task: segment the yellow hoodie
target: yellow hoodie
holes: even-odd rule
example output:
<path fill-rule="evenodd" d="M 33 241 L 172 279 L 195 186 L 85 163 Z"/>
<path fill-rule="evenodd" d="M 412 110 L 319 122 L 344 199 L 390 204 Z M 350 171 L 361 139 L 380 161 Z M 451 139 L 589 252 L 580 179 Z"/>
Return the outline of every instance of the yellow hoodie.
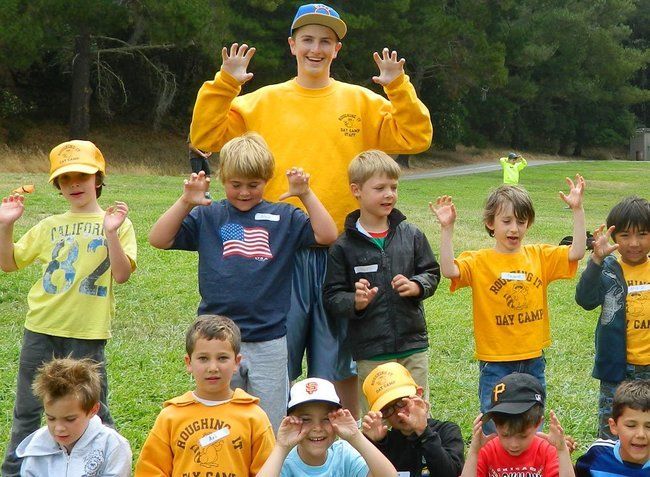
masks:
<path fill-rule="evenodd" d="M 194 110 L 191 131 L 192 144 L 203 150 L 218 152 L 227 141 L 248 131 L 259 132 L 268 143 L 276 162 L 276 174 L 267 185 L 264 198 L 275 202 L 288 186 L 283 172 L 293 166 L 303 167 L 312 176 L 310 182 L 312 189 L 328 210 L 341 230 L 346 215 L 358 207 L 349 189 L 347 170 L 349 163 L 358 153 L 370 149 L 379 149 L 390 154 L 422 152 L 430 147 L 433 131 L 428 109 L 418 98 L 408 76 L 402 75 L 384 88 L 388 100 L 366 88 L 337 81 L 332 79 L 327 87 L 319 89 L 309 89 L 299 86 L 296 79 L 262 88 L 238 97 L 241 87 L 232 76 L 220 71 L 213 81 L 205 82 L 199 91 Z M 297 201 L 292 201 L 295 206 L 303 206 Z"/>
<path fill-rule="evenodd" d="M 272 451 L 275 441 L 271 425 L 266 414 L 258 405 L 259 400 L 238 388 L 230 401 L 214 406 L 208 406 L 197 401 L 192 392 L 166 401 L 141 451 L 135 470 L 135 477 L 183 476 L 187 475 L 205 477 L 211 476 L 234 475 L 240 477 L 255 476 Z"/>

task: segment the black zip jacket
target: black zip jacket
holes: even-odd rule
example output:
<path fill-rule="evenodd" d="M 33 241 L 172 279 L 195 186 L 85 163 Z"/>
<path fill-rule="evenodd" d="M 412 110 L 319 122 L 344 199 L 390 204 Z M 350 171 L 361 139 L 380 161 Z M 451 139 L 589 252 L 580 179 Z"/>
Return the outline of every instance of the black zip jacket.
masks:
<path fill-rule="evenodd" d="M 422 301 L 432 295 L 437 287 L 440 277 L 440 269 L 426 237 L 415 225 L 405 222 L 406 217 L 395 208 L 388 217 L 389 230 L 382 250 L 366 236 L 355 229 L 360 213 L 358 209 L 347 216 L 344 231 L 330 248 L 324 290 L 324 303 L 329 315 L 336 320 L 348 320 L 347 342 L 355 360 L 372 358 L 379 355 L 397 353 L 428 347 L 427 329 Z M 378 293 L 364 311 L 356 312 L 354 307 L 355 283 L 364 277 L 372 287 L 378 287 Z M 420 296 L 403 298 L 391 288 L 391 281 L 399 273 L 419 284 L 421 291 Z"/>

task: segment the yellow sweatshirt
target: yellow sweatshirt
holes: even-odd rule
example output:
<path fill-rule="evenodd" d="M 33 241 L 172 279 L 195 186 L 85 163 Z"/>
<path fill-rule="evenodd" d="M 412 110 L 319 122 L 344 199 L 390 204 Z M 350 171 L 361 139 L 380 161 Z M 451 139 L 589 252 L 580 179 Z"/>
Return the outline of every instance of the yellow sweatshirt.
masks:
<path fill-rule="evenodd" d="M 288 189 L 284 171 L 293 166 L 303 167 L 311 175 L 310 186 L 333 217 L 341 231 L 347 214 L 358 207 L 349 189 L 347 170 L 349 163 L 358 153 L 370 149 L 379 149 L 390 154 L 422 152 L 430 147 L 433 130 L 428 110 L 417 97 L 415 90 L 406 75 L 400 76 L 384 88 L 388 100 L 366 88 L 332 80 L 327 87 L 320 89 L 307 89 L 299 86 L 295 79 L 261 88 L 251 93 L 240 96 L 241 87 L 233 77 L 224 72 L 219 72 L 213 81 L 205 82 L 199 91 L 193 114 L 191 129 L 192 144 L 203 150 L 218 151 L 229 140 L 248 131 L 259 132 L 268 143 L 276 161 L 275 176 L 267 185 L 264 196 L 268 201 L 275 201 Z M 302 206 L 298 201 L 292 201 L 295 206 Z"/>
<path fill-rule="evenodd" d="M 257 404 L 260 400 L 237 388 L 229 402 L 213 406 L 208 406 L 197 401 L 191 391 L 166 402 L 142 448 L 135 470 L 135 477 L 189 476 L 202 477 L 229 475 L 240 477 L 255 476 L 272 451 L 275 441 L 271 425 L 266 414 Z"/>

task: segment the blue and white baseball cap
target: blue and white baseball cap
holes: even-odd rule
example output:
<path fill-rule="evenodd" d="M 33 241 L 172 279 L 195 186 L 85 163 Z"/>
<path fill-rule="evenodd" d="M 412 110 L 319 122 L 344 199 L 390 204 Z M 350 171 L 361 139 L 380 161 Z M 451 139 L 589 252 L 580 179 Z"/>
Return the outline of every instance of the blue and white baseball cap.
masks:
<path fill-rule="evenodd" d="M 321 4 L 307 4 L 299 7 L 291 26 L 290 35 L 296 29 L 303 26 L 313 24 L 325 26 L 333 30 L 340 41 L 345 36 L 348 28 L 334 8 Z"/>

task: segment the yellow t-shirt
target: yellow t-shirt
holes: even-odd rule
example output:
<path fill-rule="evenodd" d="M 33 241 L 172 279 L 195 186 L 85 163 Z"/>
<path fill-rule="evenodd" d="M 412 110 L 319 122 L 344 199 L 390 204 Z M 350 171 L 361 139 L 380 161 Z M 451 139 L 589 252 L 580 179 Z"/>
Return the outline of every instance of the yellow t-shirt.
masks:
<path fill-rule="evenodd" d="M 103 228 L 104 213 L 67 213 L 45 218 L 29 230 L 14 246 L 14 258 L 19 270 L 36 261 L 42 262 L 42 278 L 33 285 L 28 295 L 28 311 L 24 327 L 31 331 L 56 336 L 83 339 L 106 339 L 110 337 L 110 324 L 115 312 L 115 305 L 107 244 Z M 127 218 L 118 231 L 119 241 L 135 269 L 137 248 L 135 235 L 131 221 Z"/>
<path fill-rule="evenodd" d="M 452 280 L 451 291 L 468 286 L 472 288 L 472 297 L 476 358 L 480 360 L 498 362 L 528 359 L 541 356 L 542 350 L 550 345 L 550 334 L 547 299 L 547 286 L 552 280 L 574 277 L 579 262 L 568 260 L 569 247 L 538 244 L 524 245 L 519 252 L 514 254 L 505 254 L 489 249 L 461 253 L 455 261 L 460 271 L 460 276 Z"/>
<path fill-rule="evenodd" d="M 626 336 L 627 362 L 636 365 L 650 365 L 650 260 L 636 266 L 631 266 L 624 263 L 619 260 L 628 289 L 628 293 L 626 297 L 626 313 L 627 331 Z"/>

